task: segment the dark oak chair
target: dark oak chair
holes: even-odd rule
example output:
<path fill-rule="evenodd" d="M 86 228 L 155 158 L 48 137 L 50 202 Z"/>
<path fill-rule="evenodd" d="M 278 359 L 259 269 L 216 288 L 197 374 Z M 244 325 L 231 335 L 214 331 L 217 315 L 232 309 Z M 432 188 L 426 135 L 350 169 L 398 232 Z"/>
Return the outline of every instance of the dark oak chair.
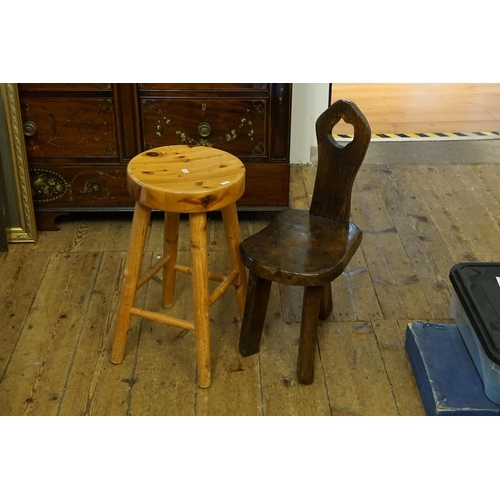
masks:
<path fill-rule="evenodd" d="M 267 227 L 242 242 L 240 246 L 242 261 L 249 270 L 249 281 L 239 344 L 240 353 L 245 357 L 258 352 L 270 293 L 271 282 L 304 287 L 303 306 L 297 372 L 299 383 L 310 384 L 314 379 L 314 364 L 318 318 L 326 319 L 332 310 L 331 282 L 341 274 L 358 248 L 362 238 L 362 231 L 350 221 L 351 194 L 355 177 L 364 159 L 371 137 L 370 127 L 365 117 L 354 103 L 344 100 L 339 100 L 329 107 L 316 121 L 316 131 L 318 143 L 318 165 L 310 211 L 293 209 L 279 213 Z M 354 139 L 343 148 L 332 137 L 332 128 L 342 119 L 354 127 Z"/>

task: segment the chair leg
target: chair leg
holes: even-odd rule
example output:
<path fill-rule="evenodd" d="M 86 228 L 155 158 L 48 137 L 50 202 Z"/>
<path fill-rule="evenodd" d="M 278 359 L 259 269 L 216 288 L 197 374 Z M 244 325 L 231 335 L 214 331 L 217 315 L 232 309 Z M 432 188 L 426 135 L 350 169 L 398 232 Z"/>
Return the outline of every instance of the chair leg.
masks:
<path fill-rule="evenodd" d="M 246 270 L 241 260 L 239 252 L 239 246 L 241 242 L 240 230 L 235 203 L 228 206 L 222 209 L 222 213 L 225 229 L 228 251 L 232 270 L 236 270 L 239 272 L 238 279 L 235 285 L 235 289 L 238 306 L 241 315 L 243 315 L 245 306 L 245 301 L 247 293 L 247 285 Z"/>
<path fill-rule="evenodd" d="M 134 304 L 141 264 L 145 246 L 151 209 L 137 202 L 134 211 L 128 254 L 125 268 L 117 323 L 111 355 L 111 362 L 115 364 L 119 364 L 123 361 L 131 316 L 130 311 Z"/>
<path fill-rule="evenodd" d="M 326 283 L 328 284 L 323 285 L 323 293 L 320 306 L 319 317 L 322 321 L 323 320 L 327 319 L 333 309 L 332 298 L 331 283 Z"/>
<path fill-rule="evenodd" d="M 324 286 L 316 286 L 314 287 L 304 287 L 304 293 L 301 326 L 297 372 L 299 383 L 304 384 L 311 384 L 314 379 L 314 367 L 316 344 L 319 311 L 321 302 L 324 295 Z"/>
<path fill-rule="evenodd" d="M 176 272 L 175 267 L 177 261 L 178 239 L 179 222 L 180 214 L 177 213 L 165 212 L 164 229 L 164 255 L 169 257 L 163 269 L 163 306 L 166 308 L 170 308 L 173 306 L 174 298 Z"/>
<path fill-rule="evenodd" d="M 206 213 L 190 213 L 191 252 L 193 283 L 194 319 L 196 339 L 197 383 L 200 388 L 208 388 L 211 384 L 210 336 L 209 317 L 209 303 L 208 258 L 207 237 L 206 232 L 207 224 Z"/>
<path fill-rule="evenodd" d="M 249 277 L 248 290 L 246 298 L 245 307 L 240 336 L 239 349 L 242 356 L 250 356 L 260 351 L 260 343 L 265 320 L 271 285 L 271 281 L 261 278 L 250 270 Z"/>

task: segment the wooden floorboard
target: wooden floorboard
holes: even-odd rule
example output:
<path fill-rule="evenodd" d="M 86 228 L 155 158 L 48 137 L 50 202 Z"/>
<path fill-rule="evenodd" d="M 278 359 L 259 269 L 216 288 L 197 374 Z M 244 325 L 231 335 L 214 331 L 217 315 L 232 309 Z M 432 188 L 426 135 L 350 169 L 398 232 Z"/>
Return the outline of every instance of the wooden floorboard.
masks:
<path fill-rule="evenodd" d="M 272 416 L 287 415 L 305 416 L 310 415 L 329 415 L 331 411 L 324 374 L 317 350 L 315 368 L 315 380 L 313 384 L 305 386 L 298 384 L 296 373 L 300 327 L 300 323 L 296 322 L 287 323 L 282 320 L 281 303 L 278 284 L 272 284 L 271 292 L 259 355 L 261 376 L 263 414 Z"/>
<path fill-rule="evenodd" d="M 196 376 L 194 332 L 159 324 L 155 322 L 143 319 L 141 323 L 140 337 L 136 353 L 130 352 L 130 356 L 135 358 L 135 368 L 132 376 L 134 382 L 129 389 L 131 390 L 129 415 L 194 415 L 196 390 L 193 382 Z M 184 318 L 193 321 L 192 307 L 188 307 L 190 298 L 188 293 L 189 281 L 187 276 L 183 275 L 178 276 L 176 285 L 177 299 L 174 307 L 168 310 L 162 310 L 161 301 L 161 273 L 146 284 L 144 308 Z M 185 265 L 186 260 L 185 251 L 180 251 L 178 262 Z"/>
<path fill-rule="evenodd" d="M 357 322 L 324 322 L 318 333 L 319 342 L 332 413 L 340 415 L 399 415 L 395 399 L 371 322 Z"/>
<path fill-rule="evenodd" d="M 384 185 L 387 181 L 383 178 L 385 169 L 367 165 L 362 167 L 356 180 L 352 203 L 352 219 L 363 231 L 363 239 L 361 245 L 361 250 L 369 272 L 374 290 L 384 318 L 388 319 L 413 318 L 430 319 L 432 315 L 430 306 L 426 298 L 420 278 L 409 256 L 390 212 L 383 198 Z"/>
<path fill-rule="evenodd" d="M 0 408 L 8 414 L 25 415 L 55 415 L 62 398 L 76 347 L 78 343 L 91 291 L 94 286 L 102 253 L 80 253 L 64 254 L 56 253 L 51 255 L 44 276 L 33 300 L 14 351 L 2 379 L 0 393 Z"/>
<path fill-rule="evenodd" d="M 418 188 L 413 184 L 408 176 L 404 167 L 388 169 L 382 166 L 380 184 L 383 198 L 406 252 L 415 271 L 431 309 L 433 319 L 449 317 L 449 304 L 450 286 L 448 278 L 448 273 L 454 262 L 439 232 L 434 225 L 429 223 L 430 214 L 420 199 Z"/>
<path fill-rule="evenodd" d="M 367 165 L 360 169 L 353 192 L 352 219 L 364 231 L 362 245 L 342 275 L 332 284 L 334 311 L 319 327 L 314 384 L 307 386 L 298 385 L 296 373 L 302 299 L 302 290 L 273 284 L 260 353 L 243 359 L 238 352 L 240 320 L 233 291 L 229 290 L 211 309 L 212 385 L 208 390 L 197 388 L 194 333 L 133 317 L 124 363 L 112 366 L 109 359 L 132 216 L 76 217 L 63 220 L 59 232 L 43 232 L 35 244 L 9 244 L 9 252 L 0 255 L 0 350 L 0 415 L 424 415 L 423 408 L 404 346 L 406 324 L 413 321 L 452 322 L 449 311 L 450 287 L 448 272 L 454 263 L 466 260 L 497 260 L 500 237 L 500 173 L 497 165 Z M 291 200 L 294 208 L 307 209 L 314 185 L 315 167 L 292 166 Z M 209 221 L 209 265 L 214 272 L 223 272 L 228 264 L 222 219 L 214 214 Z M 179 274 L 176 286 L 176 303 L 170 312 L 190 320 L 193 315 L 190 276 Z M 143 267 L 157 260 L 163 250 L 163 215 L 153 214 Z M 161 310 L 161 273 L 138 291 L 138 306 Z M 240 214 L 241 233 L 246 238 L 269 223 L 271 214 Z M 182 217 L 180 230 L 179 263 L 190 263 L 188 217 Z"/>
<path fill-rule="evenodd" d="M 133 354 L 139 331 L 140 319 L 134 318 L 131 325 L 126 360 L 119 366 L 112 365 L 109 360 L 109 347 L 112 340 L 114 323 L 116 315 L 126 252 L 103 252 L 100 266 L 94 286 L 89 292 L 89 304 L 83 320 L 79 342 L 73 354 L 72 362 L 59 408 L 58 415 L 114 415 L 118 416 L 127 414 L 130 388 L 135 362 Z M 139 305 L 143 299 L 143 293 L 139 292 L 137 300 Z"/>

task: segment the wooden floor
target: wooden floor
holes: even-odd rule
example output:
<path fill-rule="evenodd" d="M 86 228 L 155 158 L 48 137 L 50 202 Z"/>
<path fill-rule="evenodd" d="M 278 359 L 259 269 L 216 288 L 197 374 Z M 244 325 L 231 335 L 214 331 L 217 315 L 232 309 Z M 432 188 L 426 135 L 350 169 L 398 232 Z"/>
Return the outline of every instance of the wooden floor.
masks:
<path fill-rule="evenodd" d="M 393 166 L 363 165 L 355 183 L 352 218 L 364 231 L 363 243 L 349 266 L 333 285 L 334 311 L 319 329 L 315 383 L 310 386 L 299 386 L 295 374 L 300 320 L 300 290 L 273 285 L 260 355 L 243 358 L 238 354 L 239 319 L 234 295 L 228 292 L 211 310 L 213 382 L 209 389 L 196 388 L 194 333 L 134 318 L 123 365 L 111 365 L 109 358 L 131 218 L 127 216 L 75 218 L 61 224 L 61 231 L 41 233 L 36 244 L 10 244 L 8 253 L 0 254 L 0 414 L 5 415 L 421 415 L 425 414 L 404 347 L 405 327 L 411 321 L 449 323 L 450 284 L 447 276 L 452 265 L 463 260 L 497 261 L 500 236 L 500 175 L 498 166 Z M 315 170 L 313 166 L 292 167 L 292 206 L 306 209 L 311 195 Z M 221 221 L 214 217 L 209 223 L 210 265 L 216 273 L 225 269 L 226 257 Z M 180 274 L 174 313 L 192 320 L 190 276 Z M 162 248 L 162 217 L 153 219 L 144 262 L 156 261 Z M 153 308 L 160 306 L 161 273 L 140 290 L 138 303 Z M 269 221 L 269 216 L 240 216 L 243 237 L 252 234 Z M 188 262 L 188 230 L 185 219 L 181 225 L 180 261 Z"/>
<path fill-rule="evenodd" d="M 500 132 L 500 84 L 332 84 L 331 101 L 339 99 L 348 99 L 354 101 L 366 116 L 371 126 L 373 134 L 385 134 L 476 132 Z M 342 122 L 334 129 L 337 134 L 352 134 L 352 127 Z"/>

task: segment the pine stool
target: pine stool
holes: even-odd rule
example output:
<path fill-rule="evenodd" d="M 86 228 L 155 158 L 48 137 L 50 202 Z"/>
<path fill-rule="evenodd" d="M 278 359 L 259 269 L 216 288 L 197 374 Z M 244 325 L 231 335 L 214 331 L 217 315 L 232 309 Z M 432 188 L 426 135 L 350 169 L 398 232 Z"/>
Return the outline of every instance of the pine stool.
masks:
<path fill-rule="evenodd" d="M 132 159 L 127 168 L 128 190 L 136 202 L 134 211 L 128 255 L 125 269 L 116 330 L 111 356 L 112 363 L 118 364 L 123 361 L 131 315 L 195 331 L 196 338 L 197 382 L 200 388 L 210 387 L 211 381 L 209 315 L 210 306 L 226 292 L 230 285 L 234 285 L 239 311 L 243 315 L 247 288 L 246 274 L 239 255 L 240 234 L 235 202 L 243 195 L 245 184 L 245 169 L 241 161 L 229 153 L 216 149 L 202 146 L 192 147 L 181 145 L 155 148 L 142 153 Z M 163 304 L 167 309 L 173 305 L 176 271 L 191 274 L 193 279 L 194 323 L 161 313 L 135 308 L 134 303 L 137 290 L 163 268 Z M 228 276 L 210 273 L 208 269 L 207 238 L 206 231 L 207 222 L 206 212 L 221 209 L 232 271 Z M 152 208 L 165 212 L 164 233 L 164 256 L 143 275 L 139 276 Z M 179 221 L 180 213 L 189 213 L 191 260 L 191 268 L 176 264 Z M 209 296 L 209 280 L 219 281 L 220 285 Z"/>

